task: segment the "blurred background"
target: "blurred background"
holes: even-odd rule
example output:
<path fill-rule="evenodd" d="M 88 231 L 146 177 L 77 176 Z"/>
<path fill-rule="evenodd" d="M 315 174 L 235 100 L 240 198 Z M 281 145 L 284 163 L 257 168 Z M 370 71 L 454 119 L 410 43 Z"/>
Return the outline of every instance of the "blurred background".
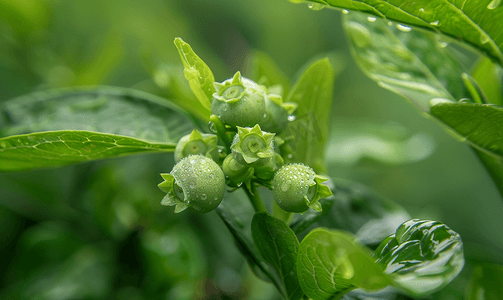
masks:
<path fill-rule="evenodd" d="M 0 102 L 34 91 L 77 85 L 108 85 L 137 88 L 168 98 L 187 91 L 185 86 L 172 87 L 183 78 L 181 63 L 173 43 L 174 37 L 182 37 L 211 68 L 219 82 L 245 67 L 251 51 L 259 50 L 269 55 L 292 81 L 307 62 L 324 55 L 335 55 L 337 64 L 343 68 L 335 83 L 330 142 L 326 150 L 329 175 L 359 181 L 406 208 L 412 217 L 437 220 L 447 224 L 462 236 L 468 263 L 463 272 L 446 290 L 435 295 L 439 299 L 458 299 L 469 277 L 473 263 L 481 261 L 503 264 L 503 202 L 491 180 L 469 147 L 447 134 L 435 121 L 425 118 L 410 104 L 366 78 L 353 62 L 341 24 L 341 12 L 327 9 L 315 11 L 302 4 L 293 4 L 286 0 L 211 0 L 117 0 L 113 1 L 17 0 L 0 0 Z M 160 172 L 169 172 L 173 165 L 172 154 L 138 156 L 76 165 L 62 168 L 0 175 L 0 299 L 279 299 L 273 287 L 255 278 L 238 252 L 226 228 L 216 214 L 197 215 L 191 212 L 174 215 L 173 209 L 159 205 L 163 195 L 156 185 L 161 181 Z"/>

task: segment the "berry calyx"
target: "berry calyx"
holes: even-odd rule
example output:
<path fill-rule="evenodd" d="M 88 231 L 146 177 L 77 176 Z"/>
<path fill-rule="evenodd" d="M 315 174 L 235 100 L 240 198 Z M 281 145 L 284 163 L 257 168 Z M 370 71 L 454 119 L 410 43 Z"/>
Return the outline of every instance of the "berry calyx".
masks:
<path fill-rule="evenodd" d="M 328 197 L 332 195 L 331 189 L 321 183 L 329 179 L 315 173 L 311 168 L 302 164 L 290 164 L 284 166 L 277 171 L 272 181 L 273 196 L 276 203 L 285 211 L 290 212 L 302 213 L 311 208 L 321 212 L 321 205 L 319 199 Z"/>
<path fill-rule="evenodd" d="M 216 91 L 213 95 L 211 105 L 212 114 L 216 115 L 226 124 L 232 126 L 252 126 L 260 123 L 263 119 L 266 112 L 265 107 L 265 102 L 266 92 L 263 87 L 248 79 L 241 76 L 239 71 L 230 79 L 226 80 L 221 83 L 215 82 L 214 84 Z"/>
<path fill-rule="evenodd" d="M 179 162 L 182 158 L 187 157 L 191 155 L 196 155 L 200 154 L 211 158 L 216 161 L 218 161 L 218 154 L 217 143 L 218 139 L 216 135 L 210 134 L 201 134 L 198 130 L 194 129 L 191 134 L 183 136 L 178 142 L 174 152 L 174 157 L 176 162 Z"/>
<path fill-rule="evenodd" d="M 161 202 L 162 205 L 171 206 L 175 206 L 175 214 L 189 208 L 199 213 L 206 213 L 215 209 L 221 202 L 223 198 L 225 189 L 225 178 L 223 173 L 219 166 L 210 158 L 200 155 L 192 155 L 182 159 L 176 164 L 171 172 L 162 174 L 164 181 L 157 186 L 167 194 Z"/>
<path fill-rule="evenodd" d="M 266 165 L 270 161 L 274 154 L 273 143 L 273 138 L 275 134 L 262 131 L 259 125 L 256 125 L 252 128 L 237 127 L 238 132 L 235 136 L 230 148 L 236 161 L 243 165 L 247 165 L 251 167 L 258 167 Z"/>

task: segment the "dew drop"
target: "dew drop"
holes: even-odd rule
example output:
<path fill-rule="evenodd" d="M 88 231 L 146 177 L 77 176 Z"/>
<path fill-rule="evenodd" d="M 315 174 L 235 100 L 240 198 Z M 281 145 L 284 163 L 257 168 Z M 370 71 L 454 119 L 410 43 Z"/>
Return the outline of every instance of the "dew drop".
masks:
<path fill-rule="evenodd" d="M 401 24 L 396 24 L 397 29 L 398 29 L 403 32 L 409 32 L 413 29 L 409 26 L 408 26 Z"/>
<path fill-rule="evenodd" d="M 202 200 L 206 200 L 207 199 L 207 195 L 203 193 L 202 195 L 201 193 L 201 198 Z"/>
<path fill-rule="evenodd" d="M 349 14 L 349 10 L 345 9 L 343 9 L 342 12 L 344 14 Z"/>
<path fill-rule="evenodd" d="M 297 118 L 293 115 L 289 115 L 287 119 L 289 120 L 287 121 L 293 121 Z"/>
<path fill-rule="evenodd" d="M 377 18 L 375 17 L 370 16 L 366 18 L 368 19 L 367 20 L 370 22 L 375 22 Z"/>
<path fill-rule="evenodd" d="M 439 42 L 439 46 L 442 48 L 446 48 L 448 45 L 448 43 L 446 42 Z"/>
<path fill-rule="evenodd" d="M 293 157 L 293 153 L 292 155 L 291 153 L 286 156 L 290 159 L 294 158 Z"/>
<path fill-rule="evenodd" d="M 324 7 L 324 5 L 317 3 L 312 3 L 307 5 L 309 9 L 317 11 L 323 9 Z"/>
<path fill-rule="evenodd" d="M 435 26 L 439 26 L 439 24 L 440 20 L 437 20 L 433 22 L 428 23 L 431 25 Z"/>
<path fill-rule="evenodd" d="M 420 8 L 419 10 L 420 12 L 424 12 L 425 11 L 424 8 Z"/>
<path fill-rule="evenodd" d="M 216 202 L 218 200 L 218 196 L 215 196 L 214 199 Z"/>
<path fill-rule="evenodd" d="M 190 163 L 192 164 L 196 164 L 197 162 L 196 158 L 195 160 L 194 158 L 193 161 L 192 159 Z"/>
<path fill-rule="evenodd" d="M 194 182 L 190 182 L 189 185 L 189 186 L 192 190 L 195 186 L 195 183 Z"/>
<path fill-rule="evenodd" d="M 387 22 L 388 26 L 392 26 L 393 24 L 393 22 L 389 21 L 388 20 L 388 24 Z"/>
<path fill-rule="evenodd" d="M 267 113 L 264 113 L 263 118 L 266 118 L 267 117 Z"/>

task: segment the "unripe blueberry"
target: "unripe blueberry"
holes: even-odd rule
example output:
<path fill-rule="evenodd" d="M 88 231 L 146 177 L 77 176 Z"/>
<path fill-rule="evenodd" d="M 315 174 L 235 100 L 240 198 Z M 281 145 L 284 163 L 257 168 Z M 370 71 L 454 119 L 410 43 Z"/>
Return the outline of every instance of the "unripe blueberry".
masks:
<path fill-rule="evenodd" d="M 277 171 L 272 181 L 273 197 L 279 207 L 288 212 L 304 213 L 309 207 L 321 212 L 321 204 L 317 201 L 321 198 L 330 197 L 332 193 L 329 188 L 321 183 L 328 179 L 317 174 L 309 167 L 302 164 L 291 164 L 284 166 Z"/>
<path fill-rule="evenodd" d="M 199 213 L 206 213 L 215 209 L 222 201 L 225 189 L 225 180 L 224 175 L 218 164 L 211 159 L 201 155 L 192 155 L 184 158 L 174 166 L 173 170 L 168 174 L 160 174 L 165 181 L 158 185 L 161 190 L 167 194 L 161 202 L 162 205 L 172 206 L 176 204 L 175 214 L 189 208 Z"/>
<path fill-rule="evenodd" d="M 260 123 L 264 119 L 265 109 L 265 102 L 266 92 L 263 87 L 248 79 L 242 77 L 239 71 L 232 78 L 220 83 L 214 83 L 216 91 L 213 95 L 211 106 L 212 114 L 216 115 L 226 124 L 232 126 L 237 126 L 250 127 Z"/>
<path fill-rule="evenodd" d="M 274 134 L 261 131 L 260 125 L 256 125 L 252 128 L 237 127 L 238 131 L 234 138 L 234 139 L 230 148 L 234 157 L 240 164 L 252 167 L 258 167 L 266 165 L 272 158 L 274 154 L 273 141 Z"/>
<path fill-rule="evenodd" d="M 178 142 L 174 152 L 174 157 L 176 162 L 178 162 L 183 158 L 191 155 L 195 155 L 199 154 L 204 155 L 211 158 L 217 162 L 219 157 L 218 154 L 217 143 L 218 139 L 216 135 L 210 134 L 201 134 L 198 130 L 194 129 L 191 134 L 186 135 L 181 138 Z"/>
<path fill-rule="evenodd" d="M 254 169 L 246 165 L 241 164 L 235 160 L 232 154 L 229 154 L 224 160 L 222 165 L 222 169 L 227 179 L 227 183 L 229 186 L 236 187 L 248 180 L 252 177 L 254 173 Z"/>

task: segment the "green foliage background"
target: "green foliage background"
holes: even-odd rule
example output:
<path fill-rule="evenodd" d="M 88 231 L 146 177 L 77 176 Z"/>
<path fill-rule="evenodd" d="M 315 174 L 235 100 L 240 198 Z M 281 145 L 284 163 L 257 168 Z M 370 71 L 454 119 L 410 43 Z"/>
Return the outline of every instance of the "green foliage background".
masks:
<path fill-rule="evenodd" d="M 360 181 L 405 207 L 414 218 L 438 220 L 448 225 L 462 236 L 468 263 L 460 277 L 434 297 L 441 300 L 448 293 L 460 297 L 471 273 L 472 263 L 482 261 L 503 264 L 503 202 L 489 176 L 467 145 L 453 138 L 436 123 L 424 117 L 412 106 L 394 94 L 379 87 L 359 70 L 351 57 L 341 24 L 341 13 L 333 10 L 312 11 L 304 4 L 294 4 L 284 0 L 231 1 L 161 0 L 127 1 L 0 0 L 0 102 L 31 92 L 51 88 L 101 84 L 135 88 L 169 98 L 184 91 L 184 87 L 175 88 L 169 79 L 174 73 L 182 78 L 182 68 L 173 39 L 182 36 L 211 68 L 218 82 L 243 69 L 252 50 L 260 50 L 270 55 L 289 78 L 294 79 L 299 69 L 314 58 L 329 54 L 345 70 L 336 78 L 332 111 L 332 133 L 327 151 L 328 175 Z M 163 195 L 157 188 L 161 173 L 170 171 L 173 164 L 172 154 L 149 154 L 48 170 L 0 175 L 0 299 L 97 299 L 101 298 L 162 299 L 276 299 L 274 288 L 256 279 L 236 249 L 227 230 L 215 213 L 200 215 L 189 213 L 177 215 L 159 203 Z M 371 149 L 347 151 L 338 146 L 347 141 L 344 136 L 359 137 L 359 145 L 370 145 Z M 420 143 L 411 150 L 404 150 L 404 140 L 419 133 Z M 467 62 L 473 60 L 473 55 L 462 52 Z M 384 153 L 382 145 L 379 141 L 392 148 Z"/>

